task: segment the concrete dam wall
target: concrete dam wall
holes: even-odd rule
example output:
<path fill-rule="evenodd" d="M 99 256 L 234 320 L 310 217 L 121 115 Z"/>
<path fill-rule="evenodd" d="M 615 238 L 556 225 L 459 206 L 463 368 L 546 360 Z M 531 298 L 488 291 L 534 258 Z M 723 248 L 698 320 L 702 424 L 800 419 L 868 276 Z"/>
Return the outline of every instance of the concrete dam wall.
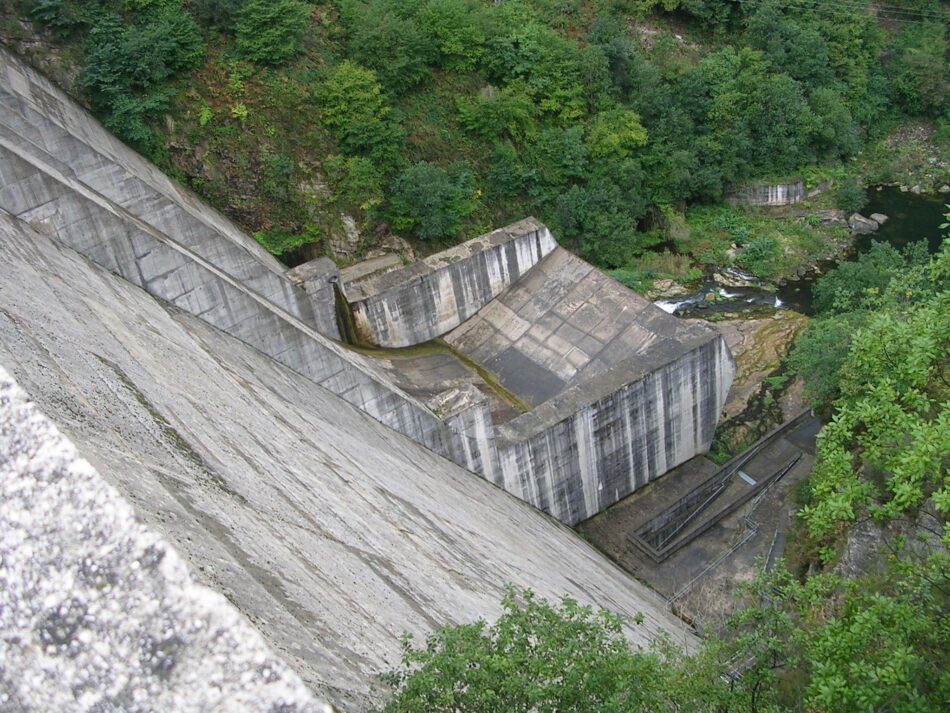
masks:
<path fill-rule="evenodd" d="M 727 201 L 737 205 L 764 206 L 781 206 L 799 202 L 807 197 L 804 182 L 799 180 L 783 184 L 769 184 L 744 186 L 727 196 Z"/>
<path fill-rule="evenodd" d="M 368 340 L 395 347 L 442 337 L 426 354 L 362 353 L 339 343 L 331 281 L 339 272 L 324 260 L 295 271 L 296 283 L 252 239 L 121 144 L 45 79 L 0 49 L 0 286 L 0 361 L 121 493 L 251 620 L 304 680 L 334 702 L 356 710 L 370 705 L 369 682 L 398 657 L 398 636 L 404 629 L 422 635 L 443 624 L 495 613 L 503 584 L 509 581 L 553 597 L 565 593 L 627 613 L 650 609 L 650 632 L 676 627 L 657 603 L 559 525 L 489 483 L 568 524 L 583 520 L 708 447 L 735 368 L 721 336 L 704 326 L 678 321 L 558 246 L 545 226 L 529 218 L 382 277 L 371 276 L 344 286 L 357 322 Z"/>
<path fill-rule="evenodd" d="M 421 343 L 443 335 L 474 315 L 491 300 L 511 285 L 558 245 L 549 230 L 537 221 L 525 220 L 512 226 L 494 231 L 395 271 L 349 284 L 347 294 L 359 335 L 365 342 L 384 347 L 403 347 Z"/>
<path fill-rule="evenodd" d="M 409 346 L 442 334 L 468 367 L 488 372 L 523 412 L 505 414 L 454 383 L 441 394 L 414 388 L 398 371 L 339 345 L 330 277 L 336 272 L 322 262 L 307 270 L 303 285 L 290 281 L 255 242 L 119 143 L 46 80 L 3 53 L 0 107 L 0 207 L 133 283 L 265 353 L 438 454 L 443 454 L 570 525 L 586 518 L 707 447 L 733 373 L 731 359 L 716 333 L 698 326 L 685 326 L 558 247 L 546 227 L 529 218 L 383 276 L 370 276 L 345 286 L 357 326 L 366 340 L 386 346 Z"/>
<path fill-rule="evenodd" d="M 471 390 L 438 400 L 439 411 L 451 424 L 452 453 L 455 460 L 569 525 L 588 518 L 708 447 L 734 374 L 734 364 L 722 337 L 704 326 L 677 320 L 567 251 L 557 247 L 517 283 L 444 338 L 462 355 L 485 367 L 529 408 L 526 412 L 506 418 L 493 414 L 487 401 Z"/>
<path fill-rule="evenodd" d="M 119 277 L 4 211 L 0 215 L 0 363 L 133 509 L 143 529 L 159 533 L 189 564 L 194 578 L 226 597 L 315 693 L 344 711 L 360 712 L 380 702 L 378 674 L 398 662 L 403 631 L 422 638 L 440 626 L 497 616 L 506 583 L 531 588 L 548 599 L 568 596 L 631 616 L 642 610 L 647 621 L 627 632 L 634 643 L 644 644 L 660 630 L 682 637 L 682 627 L 657 597 L 555 521 L 381 423 L 267 355 Z M 189 680 L 214 662 L 197 659 L 211 646 L 216 660 L 224 656 L 225 691 L 235 691 L 232 674 L 288 691 L 293 680 L 257 676 L 267 658 L 227 660 L 227 647 L 207 641 L 200 629 L 175 624 L 182 609 L 176 589 L 163 587 L 145 550 L 110 550 L 101 538 L 113 531 L 111 501 L 92 496 L 65 472 L 50 484 L 68 501 L 69 509 L 31 516 L 21 503 L 24 481 L 0 489 L 0 542 L 27 544 L 19 553 L 0 552 L 0 622 L 14 616 L 20 639 L 0 641 L 0 697 L 12 690 L 13 710 L 35 712 L 99 709 L 133 710 L 122 676 L 143 676 L 160 701 L 205 699 L 187 696 Z M 84 690 L 89 702 L 80 707 L 70 685 L 81 661 L 97 660 L 98 636 L 112 636 L 95 612 L 117 612 L 113 618 L 124 634 L 98 686 Z M 60 606 L 68 624 L 54 655 L 37 643 Z M 99 529 L 43 528 L 75 512 Z M 225 699 L 216 710 L 260 710 L 246 697 Z M 39 591 L 56 591 L 55 599 L 31 600 L 33 567 L 40 567 Z M 108 588 L 97 586 L 138 567 L 142 575 Z M 23 461 L 2 450 L 0 471 Z M 128 597 L 143 604 L 124 616 L 119 608 Z M 241 632 L 215 629 L 223 645 Z M 254 650 L 243 638 L 235 653 Z"/>
<path fill-rule="evenodd" d="M 439 453 L 445 453 L 444 426 L 422 405 L 390 384 L 371 362 L 330 340 L 338 336 L 331 288 L 327 280 L 305 290 L 288 281 L 279 265 L 256 242 L 167 178 L 116 139 L 40 75 L 0 49 L 0 207 L 142 288 L 244 341 L 361 408 L 369 414 Z"/>

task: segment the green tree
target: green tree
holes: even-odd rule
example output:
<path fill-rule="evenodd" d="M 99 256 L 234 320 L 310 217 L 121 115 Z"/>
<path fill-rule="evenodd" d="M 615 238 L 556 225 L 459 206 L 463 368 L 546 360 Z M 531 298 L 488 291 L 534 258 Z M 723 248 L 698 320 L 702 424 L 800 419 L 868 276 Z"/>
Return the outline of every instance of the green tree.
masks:
<path fill-rule="evenodd" d="M 345 153 L 352 155 L 364 154 L 370 157 L 379 169 L 386 171 L 400 162 L 399 147 L 401 136 L 398 126 L 392 121 L 390 108 L 387 104 L 375 72 L 365 68 L 350 60 L 346 60 L 328 70 L 322 81 L 313 88 L 313 95 L 319 108 L 319 121 L 330 133 Z"/>
<path fill-rule="evenodd" d="M 462 219 L 474 210 L 472 175 L 464 165 L 456 165 L 449 171 L 428 162 L 418 162 L 399 173 L 392 183 L 390 213 L 394 229 L 401 231 L 410 231 L 422 240 L 442 240 L 455 237 L 460 229 Z"/>
<path fill-rule="evenodd" d="M 640 117 L 629 109 L 618 107 L 596 114 L 593 118 L 587 140 L 587 144 L 590 155 L 595 159 L 607 158 L 618 159 L 626 158 L 632 150 L 644 146 L 647 142 L 647 133 L 640 122 Z"/>
<path fill-rule="evenodd" d="M 911 268 L 891 280 L 883 294 L 875 296 L 872 290 L 865 290 L 871 308 L 866 323 L 853 334 L 849 350 L 840 368 L 840 397 L 834 402 L 834 418 L 823 428 L 819 444 L 819 460 L 811 476 L 811 502 L 801 511 L 812 537 L 827 542 L 822 556 L 831 557 L 830 543 L 842 527 L 867 514 L 884 520 L 911 515 L 930 498 L 940 512 L 950 513 L 950 309 L 950 239 L 928 265 Z"/>
<path fill-rule="evenodd" d="M 247 0 L 238 12 L 235 24 L 236 38 L 236 47 L 241 56 L 259 64 L 275 66 L 286 63 L 301 50 L 300 39 L 310 23 L 310 8 L 307 4 L 293 0 Z"/>
<path fill-rule="evenodd" d="M 501 603 L 505 612 L 491 625 L 484 621 L 440 630 L 429 637 L 421 649 L 414 648 L 410 638 L 403 639 L 403 664 L 383 677 L 396 691 L 381 711 L 385 713 L 492 713 L 659 713 L 686 710 L 726 710 L 722 706 L 737 706 L 749 699 L 742 685 L 730 687 L 723 675 L 728 668 L 712 652 L 689 658 L 667 640 L 659 639 L 651 650 L 632 652 L 623 632 L 624 622 L 619 616 L 565 599 L 557 607 L 530 593 L 510 590 Z"/>
<path fill-rule="evenodd" d="M 490 87 L 485 90 L 473 101 L 457 96 L 456 104 L 460 117 L 460 123 L 467 129 L 475 132 L 488 139 L 494 139 L 506 137 L 522 141 L 534 136 L 536 132 L 538 110 L 530 96 L 523 80 L 516 80 L 498 91 Z"/>
<path fill-rule="evenodd" d="M 341 20 L 347 30 L 348 38 L 347 44 L 349 57 L 364 66 L 374 70 L 385 87 L 392 92 L 402 93 L 417 87 L 429 77 L 429 65 L 438 55 L 435 39 L 424 30 L 405 3 L 388 0 L 347 0 L 341 4 Z"/>
<path fill-rule="evenodd" d="M 781 565 L 744 588 L 746 605 L 729 624 L 733 633 L 726 647 L 747 664 L 742 676 L 753 689 L 759 681 L 771 689 L 780 688 L 780 697 L 790 709 L 842 713 L 883 712 L 919 713 L 942 710 L 950 689 L 950 671 L 947 667 L 950 635 L 946 619 L 950 564 L 945 551 L 921 557 L 896 543 L 891 543 L 893 551 L 879 571 L 851 581 L 826 572 L 799 581 Z"/>
<path fill-rule="evenodd" d="M 223 32 L 233 32 L 238 12 L 246 0 L 194 0 L 192 4 L 199 22 L 208 27 Z"/>
<path fill-rule="evenodd" d="M 902 253 L 888 243 L 873 241 L 867 253 L 859 255 L 857 260 L 841 262 L 817 281 L 813 291 L 815 310 L 821 314 L 843 313 L 869 309 L 877 305 L 877 299 L 885 290 L 892 280 L 903 275 L 908 279 L 917 273 L 909 270 L 928 262 L 927 245 L 922 241 L 910 244 Z"/>
<path fill-rule="evenodd" d="M 113 132 L 139 150 L 149 153 L 155 148 L 154 137 L 147 122 L 165 110 L 171 93 L 166 84 L 171 77 L 200 63 L 205 52 L 199 29 L 190 15 L 176 10 L 167 10 L 153 15 L 137 17 L 133 23 L 127 24 L 118 15 L 106 15 L 98 19 L 88 37 L 86 62 L 79 80 L 94 108 L 104 114 L 104 124 Z"/>
<path fill-rule="evenodd" d="M 835 193 L 835 202 L 838 208 L 842 210 L 847 214 L 852 214 L 861 210 L 868 203 L 868 198 L 864 189 L 854 178 L 848 177 L 843 180 L 836 188 Z"/>

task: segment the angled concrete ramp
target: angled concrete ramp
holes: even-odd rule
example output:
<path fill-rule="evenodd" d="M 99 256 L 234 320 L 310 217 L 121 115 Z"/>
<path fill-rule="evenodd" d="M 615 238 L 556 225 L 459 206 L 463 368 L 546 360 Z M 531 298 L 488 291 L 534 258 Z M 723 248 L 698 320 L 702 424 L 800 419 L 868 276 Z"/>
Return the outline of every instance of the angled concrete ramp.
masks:
<path fill-rule="evenodd" d="M 131 503 L 141 521 L 168 539 L 193 567 L 200 580 L 228 598 L 313 691 L 345 711 L 363 711 L 378 700 L 376 675 L 399 661 L 399 636 L 404 630 L 421 637 L 442 625 L 495 616 L 506 583 L 531 588 L 550 599 L 566 595 L 627 614 L 644 612 L 646 622 L 629 630 L 632 641 L 643 644 L 661 630 L 687 636 L 656 595 L 616 568 L 566 527 L 389 428 L 284 365 L 113 274 L 5 212 L 0 214 L 0 362 L 108 481 Z"/>

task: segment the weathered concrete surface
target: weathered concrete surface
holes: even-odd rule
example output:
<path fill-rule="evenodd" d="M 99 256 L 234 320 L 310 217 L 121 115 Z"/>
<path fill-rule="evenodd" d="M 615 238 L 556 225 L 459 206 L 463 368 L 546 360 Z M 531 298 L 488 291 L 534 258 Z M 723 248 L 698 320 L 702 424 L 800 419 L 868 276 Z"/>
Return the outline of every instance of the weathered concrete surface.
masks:
<path fill-rule="evenodd" d="M 533 407 L 531 411 L 496 426 L 492 436 L 478 437 L 465 430 L 466 451 L 481 464 L 483 474 L 497 484 L 570 525 L 587 518 L 709 447 L 735 369 L 725 341 L 713 330 L 699 324 L 679 321 L 559 247 L 523 278 L 445 338 L 455 349 L 497 375 L 502 385 Z M 473 403 L 472 425 L 483 421 L 482 406 Z M 456 460 L 474 469 L 453 449 Z"/>
<path fill-rule="evenodd" d="M 557 248 L 514 286 L 487 305 L 472 318 L 446 336 L 446 342 L 496 375 L 504 386 L 532 406 L 537 406 L 572 387 L 587 382 L 630 359 L 655 362 L 654 353 L 672 354 L 689 351 L 691 344 L 716 337 L 705 325 L 692 324 L 673 318 L 592 266 L 564 249 Z"/>
<path fill-rule="evenodd" d="M 530 218 L 479 237 L 398 270 L 347 283 L 346 291 L 361 338 L 368 343 L 385 347 L 401 347 L 421 343 L 446 333 L 473 315 L 503 290 L 512 284 L 558 245 L 546 227 Z"/>
<path fill-rule="evenodd" d="M 15 146 L 25 160 L 48 165 L 168 236 L 262 296 L 331 338 L 339 338 L 330 301 L 329 320 L 321 302 L 314 306 L 306 294 L 283 278 L 281 265 L 258 244 L 221 215 L 160 172 L 157 168 L 120 142 L 48 80 L 0 47 L 0 137 Z M 39 210 L 25 219 L 42 229 L 48 221 L 55 228 L 56 221 L 47 211 Z M 5 184 L 13 181 L 6 177 Z"/>
<path fill-rule="evenodd" d="M 273 649 L 321 696 L 348 711 L 368 707 L 376 674 L 399 660 L 399 635 L 407 630 L 421 637 L 441 625 L 497 615 L 505 583 L 530 587 L 548 598 L 565 594 L 628 614 L 644 611 L 646 623 L 629 631 L 633 641 L 643 643 L 659 630 L 680 631 L 678 623 L 651 592 L 615 568 L 563 526 L 385 426 L 285 366 L 173 306 L 167 304 L 6 215 L 0 225 L 0 361 L 107 480 L 128 499 L 143 522 L 167 537 L 191 564 L 202 581 L 228 597 L 260 631 Z"/>
<path fill-rule="evenodd" d="M 726 201 L 738 205 L 765 206 L 782 206 L 799 202 L 806 197 L 804 182 L 800 179 L 789 183 L 766 185 L 751 185 L 745 186 L 727 196 Z"/>
<path fill-rule="evenodd" d="M 338 335 L 327 280 L 305 291 L 286 278 L 277 264 L 252 240 L 116 140 L 48 81 L 0 50 L 0 207 L 75 249 L 133 283 L 222 329 L 345 398 L 379 420 L 441 453 L 447 452 L 443 425 L 423 405 L 391 385 L 371 362 L 332 343 L 317 328 Z"/>
<path fill-rule="evenodd" d="M 0 710 L 27 713 L 121 710 L 130 713 L 153 711 L 216 711 L 329 713 L 330 708 L 315 700 L 296 674 L 268 649 L 259 632 L 221 595 L 196 582 L 192 571 L 163 537 L 136 521 L 131 507 L 77 452 L 0 366 L 0 632 Z"/>

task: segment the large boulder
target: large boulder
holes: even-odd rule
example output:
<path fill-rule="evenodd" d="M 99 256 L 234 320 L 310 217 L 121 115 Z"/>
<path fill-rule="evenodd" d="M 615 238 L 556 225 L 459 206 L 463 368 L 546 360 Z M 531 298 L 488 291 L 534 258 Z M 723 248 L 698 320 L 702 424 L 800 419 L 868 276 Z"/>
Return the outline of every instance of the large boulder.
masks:
<path fill-rule="evenodd" d="M 853 213 L 848 220 L 848 227 L 852 232 L 861 234 L 874 232 L 878 230 L 880 226 L 879 222 L 863 216 L 858 213 Z"/>

